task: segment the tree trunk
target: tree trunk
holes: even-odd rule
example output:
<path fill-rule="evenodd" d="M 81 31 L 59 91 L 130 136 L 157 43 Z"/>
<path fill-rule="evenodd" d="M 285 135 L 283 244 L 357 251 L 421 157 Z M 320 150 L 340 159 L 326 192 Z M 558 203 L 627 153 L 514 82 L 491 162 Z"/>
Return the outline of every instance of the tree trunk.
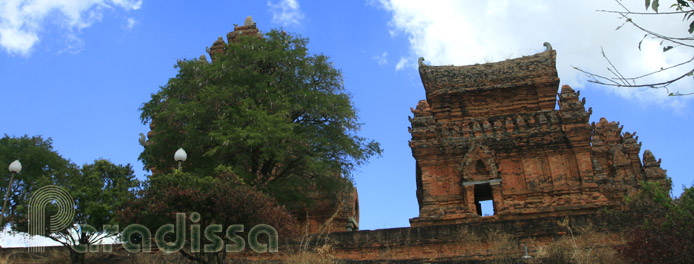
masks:
<path fill-rule="evenodd" d="M 70 255 L 71 263 L 74 264 L 84 264 L 85 262 L 85 254 L 83 253 L 79 253 L 73 250 L 70 250 Z"/>
<path fill-rule="evenodd" d="M 85 262 L 85 253 L 80 253 L 71 248 L 70 249 L 70 253 L 71 263 L 74 264 L 84 264 Z M 86 233 L 80 233 L 78 240 L 79 245 L 84 245 L 87 251 L 88 249 L 89 251 L 89 238 Z"/>

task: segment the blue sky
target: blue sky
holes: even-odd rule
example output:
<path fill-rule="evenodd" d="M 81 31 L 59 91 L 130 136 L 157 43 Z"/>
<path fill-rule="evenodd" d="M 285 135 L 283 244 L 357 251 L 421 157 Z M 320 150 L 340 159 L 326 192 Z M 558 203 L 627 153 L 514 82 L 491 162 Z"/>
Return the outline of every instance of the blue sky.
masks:
<path fill-rule="evenodd" d="M 532 54 L 544 50 L 542 43 L 548 40 L 558 52 L 557 66 L 562 83 L 581 90 L 593 112 L 592 122 L 604 116 L 610 121 L 620 121 L 626 131 L 637 131 L 644 149 L 651 149 L 673 179 L 675 196 L 680 193 L 683 185 L 692 186 L 694 112 L 692 98 L 670 98 L 661 90 L 613 88 L 595 86 L 588 83 L 585 76 L 572 69 L 572 65 L 604 74 L 607 64 L 600 54 L 600 46 L 623 71 L 636 75 L 677 63 L 691 56 L 691 50 L 676 48 L 664 55 L 656 40 L 646 39 L 639 52 L 637 45 L 643 34 L 627 26 L 615 31 L 622 22 L 616 15 L 596 12 L 597 9 L 619 10 L 619 6 L 609 1 L 582 1 L 569 6 L 560 1 L 495 1 L 487 3 L 476 1 L 442 1 L 426 4 L 421 1 L 209 1 L 192 3 L 188 1 L 77 0 L 50 1 L 1 0 L 0 10 L 0 132 L 13 136 L 40 135 L 53 138 L 55 149 L 63 156 L 81 165 L 102 157 L 121 164 L 130 163 L 135 167 L 138 178 L 144 179 L 146 174 L 137 158 L 142 149 L 138 142 L 138 134 L 147 132 L 148 128 L 140 123 L 138 107 L 177 73 L 173 66 L 177 59 L 198 58 L 220 36 L 224 36 L 250 14 L 262 31 L 279 28 L 308 37 L 310 52 L 327 54 L 343 73 L 345 86 L 351 95 L 364 125 L 362 135 L 380 141 L 385 153 L 358 169 L 354 176 L 359 192 L 362 230 L 409 226 L 408 219 L 419 215 L 415 194 L 415 165 L 407 142 L 410 111 L 425 94 L 415 65 L 418 57 L 423 56 L 431 65 L 484 63 Z M 686 26 L 678 17 L 667 20 L 640 20 L 673 35 L 686 34 Z M 686 80 L 670 88 L 684 92 L 692 91 L 693 81 Z M 643 0 L 632 0 L 628 6 L 642 12 Z M 674 73 L 653 77 L 666 78 Z"/>

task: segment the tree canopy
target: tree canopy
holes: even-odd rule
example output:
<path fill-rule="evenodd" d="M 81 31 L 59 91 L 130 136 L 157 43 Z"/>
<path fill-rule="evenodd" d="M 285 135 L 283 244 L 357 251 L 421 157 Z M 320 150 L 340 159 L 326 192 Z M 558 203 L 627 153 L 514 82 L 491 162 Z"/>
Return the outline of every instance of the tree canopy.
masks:
<path fill-rule="evenodd" d="M 15 176 L 12 190 L 8 203 L 8 216 L 6 220 L 10 225 L 12 230 L 18 232 L 28 232 L 29 201 L 35 190 L 47 185 L 56 185 L 66 189 L 75 200 L 75 217 L 72 226 L 65 230 L 51 233 L 48 229 L 48 225 L 45 233 L 47 237 L 67 247 L 70 251 L 72 263 L 79 263 L 84 261 L 84 255 L 82 250 L 76 250 L 77 246 L 86 246 L 100 242 L 105 238 L 115 236 L 117 231 L 104 230 L 104 225 L 116 225 L 115 212 L 123 209 L 126 203 L 134 198 L 135 190 L 140 184 L 135 178 L 131 165 L 116 165 L 104 159 L 95 160 L 93 164 L 85 164 L 81 168 L 69 160 L 64 158 L 53 149 L 51 138 L 45 139 L 39 136 L 31 137 L 25 136 L 18 138 L 5 135 L 0 141 L 0 167 L 7 168 L 8 163 L 18 158 L 22 164 L 22 171 Z M 0 172 L 0 191 L 6 192 L 10 176 L 8 171 Z M 56 208 L 48 206 L 46 216 L 54 214 Z M 86 224 L 94 228 L 87 229 L 80 226 Z"/>
<path fill-rule="evenodd" d="M 75 224 L 61 232 L 48 234 L 48 237 L 70 249 L 70 253 L 73 263 L 84 263 L 84 257 L 89 245 L 97 244 L 108 238 L 112 238 L 118 235 L 119 229 L 104 228 L 107 226 L 121 225 L 116 217 L 117 212 L 124 210 L 128 203 L 135 198 L 136 191 L 140 186 L 140 182 L 136 179 L 131 165 L 116 165 L 105 159 L 97 159 L 91 164 L 84 164 L 79 173 L 56 184 L 68 190 L 75 202 Z"/>
<path fill-rule="evenodd" d="M 164 225 L 174 223 L 178 213 L 183 213 L 187 217 L 197 214 L 199 220 L 192 222 L 204 228 L 196 235 L 184 236 L 182 241 L 167 237 L 168 242 L 181 242 L 181 247 L 174 250 L 190 260 L 201 263 L 224 263 L 227 255 L 248 247 L 240 239 L 245 240 L 249 230 L 259 224 L 271 225 L 283 238 L 293 237 L 296 233 L 295 221 L 286 209 L 276 204 L 274 199 L 248 185 L 241 184 L 227 171 L 217 171 L 214 176 L 206 176 L 177 170 L 171 173 L 161 173 L 150 176 L 140 198 L 132 201 L 125 210 L 117 212 L 123 222 L 140 224 L 151 230 L 151 238 L 155 238 L 155 232 Z M 139 236 L 121 237 L 134 245 L 140 245 L 143 239 Z M 233 226 L 243 225 L 243 229 L 238 229 L 237 238 L 224 231 Z M 224 243 L 227 245 L 213 250 L 202 246 L 212 243 Z M 220 225 L 219 229 L 213 233 L 206 233 L 211 225 Z M 230 253 L 226 247 L 235 247 Z M 218 236 L 218 242 L 211 240 Z M 197 246 L 197 252 L 191 245 Z"/>
<path fill-rule="evenodd" d="M 679 197 L 673 199 L 669 194 L 671 181 L 669 179 L 664 185 L 653 182 L 645 182 L 639 192 L 627 199 L 628 211 L 617 213 L 619 223 L 628 227 L 627 241 L 624 245 L 617 247 L 620 256 L 629 263 L 690 263 L 694 255 L 694 231 L 691 227 L 694 222 L 694 187 L 687 187 Z"/>
<path fill-rule="evenodd" d="M 45 139 L 39 136 L 30 137 L 26 135 L 21 137 L 11 137 L 6 135 L 0 139 L 0 185 L 0 192 L 6 194 L 11 174 L 7 170 L 9 164 L 15 160 L 19 160 L 23 168 L 14 178 L 12 190 L 8 198 L 6 214 L 8 214 L 3 224 L 9 223 L 13 230 L 26 231 L 29 200 L 33 191 L 45 185 L 63 183 L 67 179 L 75 177 L 80 174 L 79 167 L 57 153 L 53 148 L 51 138 Z"/>
<path fill-rule="evenodd" d="M 183 171 L 205 176 L 215 175 L 216 170 L 227 170 L 242 184 L 251 186 L 276 198 L 281 204 L 289 206 L 307 203 L 309 193 L 319 192 L 325 195 L 334 196 L 349 188 L 352 169 L 382 151 L 378 143 L 356 135 L 361 125 L 357 119 L 357 114 L 343 85 L 341 72 L 333 67 L 327 56 L 320 54 L 308 54 L 307 39 L 274 30 L 262 36 L 241 36 L 235 41 L 226 45 L 223 53 L 213 54 L 211 64 L 203 59 L 181 60 L 175 65 L 179 72 L 141 107 L 141 119 L 144 124 L 150 124 L 151 131 L 145 149 L 140 156 L 146 168 L 158 173 L 170 173 L 176 166 L 172 154 L 181 146 L 188 154 L 188 158 L 183 164 Z"/>

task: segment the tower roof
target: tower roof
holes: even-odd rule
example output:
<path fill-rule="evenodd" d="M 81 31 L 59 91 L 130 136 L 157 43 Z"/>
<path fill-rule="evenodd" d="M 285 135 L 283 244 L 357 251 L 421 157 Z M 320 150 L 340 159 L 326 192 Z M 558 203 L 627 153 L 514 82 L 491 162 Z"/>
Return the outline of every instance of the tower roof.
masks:
<path fill-rule="evenodd" d="M 559 80 L 555 66 L 556 62 L 556 53 L 547 42 L 546 45 L 547 49 L 543 52 L 528 56 L 492 63 L 470 65 L 464 66 L 430 66 L 423 63 L 423 58 L 419 58 L 419 71 L 428 99 L 433 95 L 445 93 L 481 90 L 510 88 L 519 86 L 532 85 L 536 86 L 550 84 L 556 88 Z"/>
<path fill-rule="evenodd" d="M 245 19 L 244 26 L 251 26 L 255 25 L 255 21 L 254 23 L 253 20 L 251 16 L 250 15 Z"/>

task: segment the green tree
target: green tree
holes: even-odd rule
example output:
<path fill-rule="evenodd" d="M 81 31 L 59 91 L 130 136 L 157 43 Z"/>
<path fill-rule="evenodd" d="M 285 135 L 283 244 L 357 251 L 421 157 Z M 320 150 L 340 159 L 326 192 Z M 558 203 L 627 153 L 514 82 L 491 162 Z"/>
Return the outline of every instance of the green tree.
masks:
<path fill-rule="evenodd" d="M 628 24 L 643 32 L 644 36 L 638 44 L 639 51 L 644 39 L 649 38 L 660 40 L 660 44 L 664 53 L 676 48 L 694 50 L 694 22 L 692 18 L 694 15 L 694 0 L 675 0 L 669 1 L 670 7 L 675 11 L 661 12 L 659 0 L 644 0 L 646 12 L 640 12 L 632 11 L 620 2 L 622 0 L 615 0 L 622 9 L 618 11 L 610 10 L 598 10 L 602 12 L 619 14 L 624 19 L 624 23 L 616 28 L 618 30 Z M 678 63 L 671 66 L 662 68 L 658 70 L 637 76 L 629 77 L 621 72 L 618 67 L 611 62 L 603 49 L 602 54 L 608 64 L 608 70 L 613 76 L 606 76 L 586 71 L 577 67 L 575 69 L 588 75 L 590 82 L 607 86 L 624 87 L 645 87 L 657 89 L 665 89 L 669 96 L 681 96 L 694 95 L 694 92 L 681 92 L 676 90 L 670 91 L 670 85 L 683 79 L 694 77 L 694 66 L 690 63 L 694 62 L 694 55 L 690 58 L 685 58 Z M 654 16 L 662 16 L 683 15 L 682 19 L 685 23 L 683 29 L 687 31 L 689 35 L 683 36 L 674 36 L 663 34 L 653 30 L 637 22 L 637 16 Z M 677 74 L 672 78 L 664 79 L 660 81 L 642 82 L 649 77 L 656 77 L 667 72 Z M 653 11 L 649 13 L 649 8 Z"/>
<path fill-rule="evenodd" d="M 104 225 L 117 224 L 114 217 L 116 212 L 122 209 L 126 203 L 134 198 L 135 191 L 139 184 L 134 175 L 131 165 L 116 165 L 106 160 L 100 159 L 91 164 L 86 164 L 80 169 L 77 165 L 62 157 L 53 149 L 51 139 L 24 136 L 20 138 L 10 137 L 6 135 L 0 141 L 0 166 L 6 167 L 12 160 L 19 159 L 22 163 L 24 169 L 16 176 L 8 204 L 8 221 L 13 231 L 18 232 L 27 232 L 28 228 L 29 199 L 34 191 L 41 187 L 48 185 L 55 185 L 65 188 L 75 200 L 75 212 L 74 225 L 64 230 L 57 232 L 49 232 L 48 225 L 45 233 L 48 238 L 60 243 L 69 249 L 72 263 L 84 263 L 84 250 L 90 245 L 98 243 L 104 239 L 116 235 L 115 230 L 104 229 Z M 0 189 L 6 191 L 10 175 L 2 172 L 2 181 Z M 46 216 L 53 215 L 57 208 L 48 206 Z M 82 225 L 90 225 L 92 229 Z"/>
<path fill-rule="evenodd" d="M 12 230 L 27 231 L 27 226 L 28 203 L 33 191 L 43 186 L 63 182 L 68 178 L 76 177 L 79 173 L 79 167 L 59 155 L 53 148 L 51 138 L 45 139 L 39 136 L 30 137 L 26 135 L 22 137 L 12 137 L 5 135 L 0 140 L 0 185 L 0 192 L 6 194 L 11 174 L 7 170 L 10 163 L 15 160 L 19 160 L 22 164 L 22 171 L 15 176 L 11 192 L 8 198 L 6 214 L 4 224 L 9 224 Z"/>
<path fill-rule="evenodd" d="M 619 223 L 626 226 L 628 230 L 626 244 L 617 248 L 619 255 L 629 263 L 690 263 L 694 257 L 694 230 L 691 225 L 694 221 L 694 187 L 685 188 L 682 194 L 678 197 L 673 199 L 670 195 L 670 180 L 664 185 L 653 182 L 644 182 L 639 193 L 627 198 L 628 211 L 621 213 L 617 213 Z"/>
<path fill-rule="evenodd" d="M 202 175 L 214 175 L 215 170 L 228 170 L 238 181 L 270 195 L 286 206 L 304 206 L 309 202 L 308 195 L 318 192 L 325 197 L 334 199 L 351 185 L 351 171 L 370 157 L 382 151 L 378 143 L 356 135 L 360 128 L 356 111 L 344 89 L 340 71 L 334 68 L 326 56 L 309 54 L 306 47 L 307 39 L 272 30 L 263 37 L 240 36 L 235 42 L 226 44 L 224 53 L 214 55 L 212 64 L 202 60 L 182 60 L 177 63 L 178 73 L 141 107 L 141 119 L 144 124 L 149 123 L 152 131 L 140 158 L 147 169 L 153 169 L 155 174 L 171 172 L 176 166 L 172 157 L 175 150 L 181 146 L 188 152 L 188 160 L 182 164 L 184 171 Z"/>
<path fill-rule="evenodd" d="M 70 250 L 71 259 L 73 263 L 84 263 L 85 253 L 91 245 L 97 244 L 108 238 L 115 238 L 118 234 L 118 228 L 108 228 L 108 226 L 113 227 L 120 224 L 116 219 L 116 213 L 124 209 L 130 201 L 134 200 L 136 191 L 140 185 L 139 181 L 136 179 L 131 165 L 116 165 L 104 159 L 98 159 L 92 164 L 84 164 L 80 173 L 57 184 L 67 189 L 75 200 L 75 225 L 61 232 L 47 234 L 51 239 L 62 244 Z"/>

